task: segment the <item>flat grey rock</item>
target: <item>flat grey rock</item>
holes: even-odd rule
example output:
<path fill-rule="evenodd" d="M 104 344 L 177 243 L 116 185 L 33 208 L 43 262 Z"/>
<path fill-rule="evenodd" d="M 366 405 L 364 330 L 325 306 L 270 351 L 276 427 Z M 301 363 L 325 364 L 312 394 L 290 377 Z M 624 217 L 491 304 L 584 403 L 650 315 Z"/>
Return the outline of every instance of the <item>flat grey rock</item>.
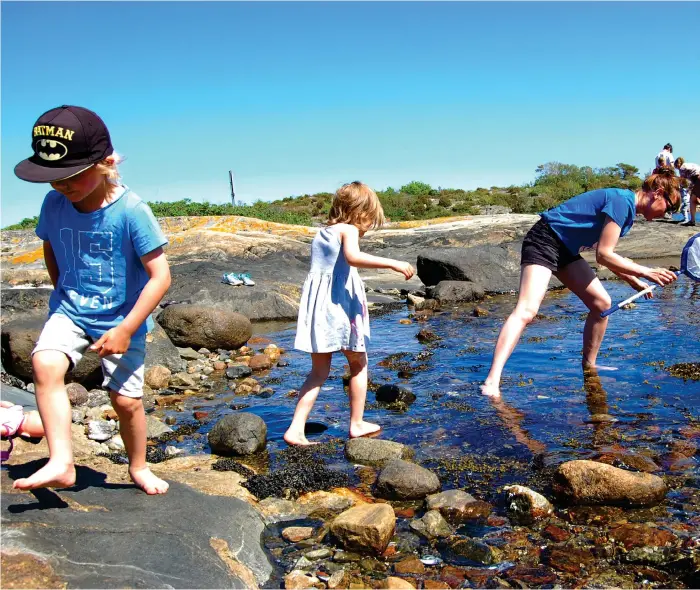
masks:
<path fill-rule="evenodd" d="M 230 570 L 210 544 L 213 538 L 225 541 L 231 554 L 252 571 L 259 586 L 263 587 L 273 571 L 259 543 L 264 523 L 256 511 L 243 501 L 233 498 L 206 495 L 178 483 L 170 482 L 170 491 L 165 496 L 148 496 L 131 485 L 105 483 L 103 474 L 86 467 L 78 467 L 78 482 L 75 487 L 59 491 L 39 490 L 31 494 L 3 493 L 1 498 L 2 544 L 4 550 L 12 549 L 50 559 L 55 572 L 73 588 L 244 588 L 248 585 Z M 26 464 L 8 466 L 13 479 L 24 477 L 39 467 L 42 462 L 34 461 Z M 3 469 L 4 489 L 8 487 L 8 473 Z"/>

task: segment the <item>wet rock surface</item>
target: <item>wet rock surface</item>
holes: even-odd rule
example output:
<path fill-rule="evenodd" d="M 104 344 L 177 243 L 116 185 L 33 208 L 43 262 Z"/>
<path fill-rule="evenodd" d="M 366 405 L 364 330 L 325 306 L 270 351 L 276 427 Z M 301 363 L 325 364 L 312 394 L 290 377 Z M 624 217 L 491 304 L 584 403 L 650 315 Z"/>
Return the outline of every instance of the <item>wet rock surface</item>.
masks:
<path fill-rule="evenodd" d="M 434 473 L 418 465 L 399 459 L 393 459 L 386 464 L 379 475 L 376 486 L 377 494 L 381 497 L 397 500 L 421 499 L 426 496 L 439 490 L 441 486 L 439 479 Z"/>

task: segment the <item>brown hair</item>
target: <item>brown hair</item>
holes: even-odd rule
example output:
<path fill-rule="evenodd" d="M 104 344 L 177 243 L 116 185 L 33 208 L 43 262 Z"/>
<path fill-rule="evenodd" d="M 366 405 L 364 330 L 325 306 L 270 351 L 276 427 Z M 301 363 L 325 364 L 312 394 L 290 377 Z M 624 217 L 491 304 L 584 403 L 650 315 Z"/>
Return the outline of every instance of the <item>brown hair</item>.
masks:
<path fill-rule="evenodd" d="M 374 190 L 359 181 L 344 184 L 335 194 L 329 213 L 328 224 L 333 225 L 339 223 L 345 223 L 354 225 L 363 231 L 377 228 L 384 224 L 385 218 L 382 206 Z"/>
<path fill-rule="evenodd" d="M 673 169 L 664 167 L 657 170 L 649 176 L 643 181 L 642 188 L 643 192 L 652 192 L 662 188 L 664 197 L 670 204 L 672 211 L 676 212 L 679 210 L 681 202 L 680 195 L 680 180 L 674 173 Z"/>
<path fill-rule="evenodd" d="M 680 168 L 685 162 L 685 161 L 683 157 L 679 157 L 675 160 L 674 165 L 676 168 Z"/>

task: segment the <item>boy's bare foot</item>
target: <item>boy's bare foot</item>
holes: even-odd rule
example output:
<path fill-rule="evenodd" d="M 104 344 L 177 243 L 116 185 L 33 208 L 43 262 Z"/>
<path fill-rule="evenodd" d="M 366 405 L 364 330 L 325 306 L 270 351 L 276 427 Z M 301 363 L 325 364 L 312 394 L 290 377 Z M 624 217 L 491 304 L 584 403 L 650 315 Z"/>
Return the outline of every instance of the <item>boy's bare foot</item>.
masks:
<path fill-rule="evenodd" d="M 500 393 L 499 385 L 486 381 L 480 386 L 481 392 L 484 395 L 497 398 L 500 398 L 501 394 Z"/>
<path fill-rule="evenodd" d="M 304 433 L 294 432 L 288 430 L 284 435 L 283 440 L 288 444 L 292 446 L 310 446 L 320 444 L 317 442 L 311 442 L 305 437 Z"/>
<path fill-rule="evenodd" d="M 351 424 L 350 429 L 350 438 L 356 438 L 360 437 L 369 436 L 379 433 L 381 430 L 381 426 L 365 421 L 360 422 L 362 423 L 356 424 Z"/>
<path fill-rule="evenodd" d="M 55 461 L 49 460 L 49 462 L 30 477 L 16 480 L 13 485 L 13 489 L 26 490 L 30 490 L 49 487 L 54 488 L 64 488 L 74 486 L 76 479 L 76 471 L 73 463 L 62 463 Z"/>
<path fill-rule="evenodd" d="M 137 469 L 129 468 L 129 473 L 132 480 L 135 484 L 145 492 L 150 495 L 165 494 L 168 490 L 169 484 L 152 473 L 148 467 Z"/>

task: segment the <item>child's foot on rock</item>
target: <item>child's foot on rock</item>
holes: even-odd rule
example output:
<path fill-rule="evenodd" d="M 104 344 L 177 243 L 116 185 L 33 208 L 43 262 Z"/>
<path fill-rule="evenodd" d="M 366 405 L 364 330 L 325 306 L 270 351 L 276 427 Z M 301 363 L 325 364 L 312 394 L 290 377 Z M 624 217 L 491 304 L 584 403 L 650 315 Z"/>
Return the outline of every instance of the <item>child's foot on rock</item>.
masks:
<path fill-rule="evenodd" d="M 76 471 L 73 463 L 62 463 L 49 460 L 49 462 L 30 477 L 16 480 L 13 485 L 13 489 L 26 490 L 30 490 L 42 488 L 64 488 L 74 486 L 76 479 Z"/>
<path fill-rule="evenodd" d="M 362 421 L 362 422 L 356 425 L 350 425 L 350 438 L 355 438 L 369 436 L 379 433 L 381 430 L 381 426 L 366 421 Z"/>
<path fill-rule="evenodd" d="M 285 433 L 283 438 L 285 442 L 289 445 L 294 446 L 310 446 L 320 444 L 317 442 L 311 442 L 305 437 L 304 433 L 293 432 L 289 430 Z"/>
<path fill-rule="evenodd" d="M 490 397 L 499 398 L 501 397 L 500 390 L 498 384 L 488 383 L 490 382 L 484 382 L 480 387 L 481 392 L 482 394 Z"/>
<path fill-rule="evenodd" d="M 132 480 L 135 484 L 145 492 L 150 495 L 165 494 L 169 488 L 169 484 L 152 473 L 148 467 L 146 467 L 139 469 L 129 469 L 129 473 Z"/>

